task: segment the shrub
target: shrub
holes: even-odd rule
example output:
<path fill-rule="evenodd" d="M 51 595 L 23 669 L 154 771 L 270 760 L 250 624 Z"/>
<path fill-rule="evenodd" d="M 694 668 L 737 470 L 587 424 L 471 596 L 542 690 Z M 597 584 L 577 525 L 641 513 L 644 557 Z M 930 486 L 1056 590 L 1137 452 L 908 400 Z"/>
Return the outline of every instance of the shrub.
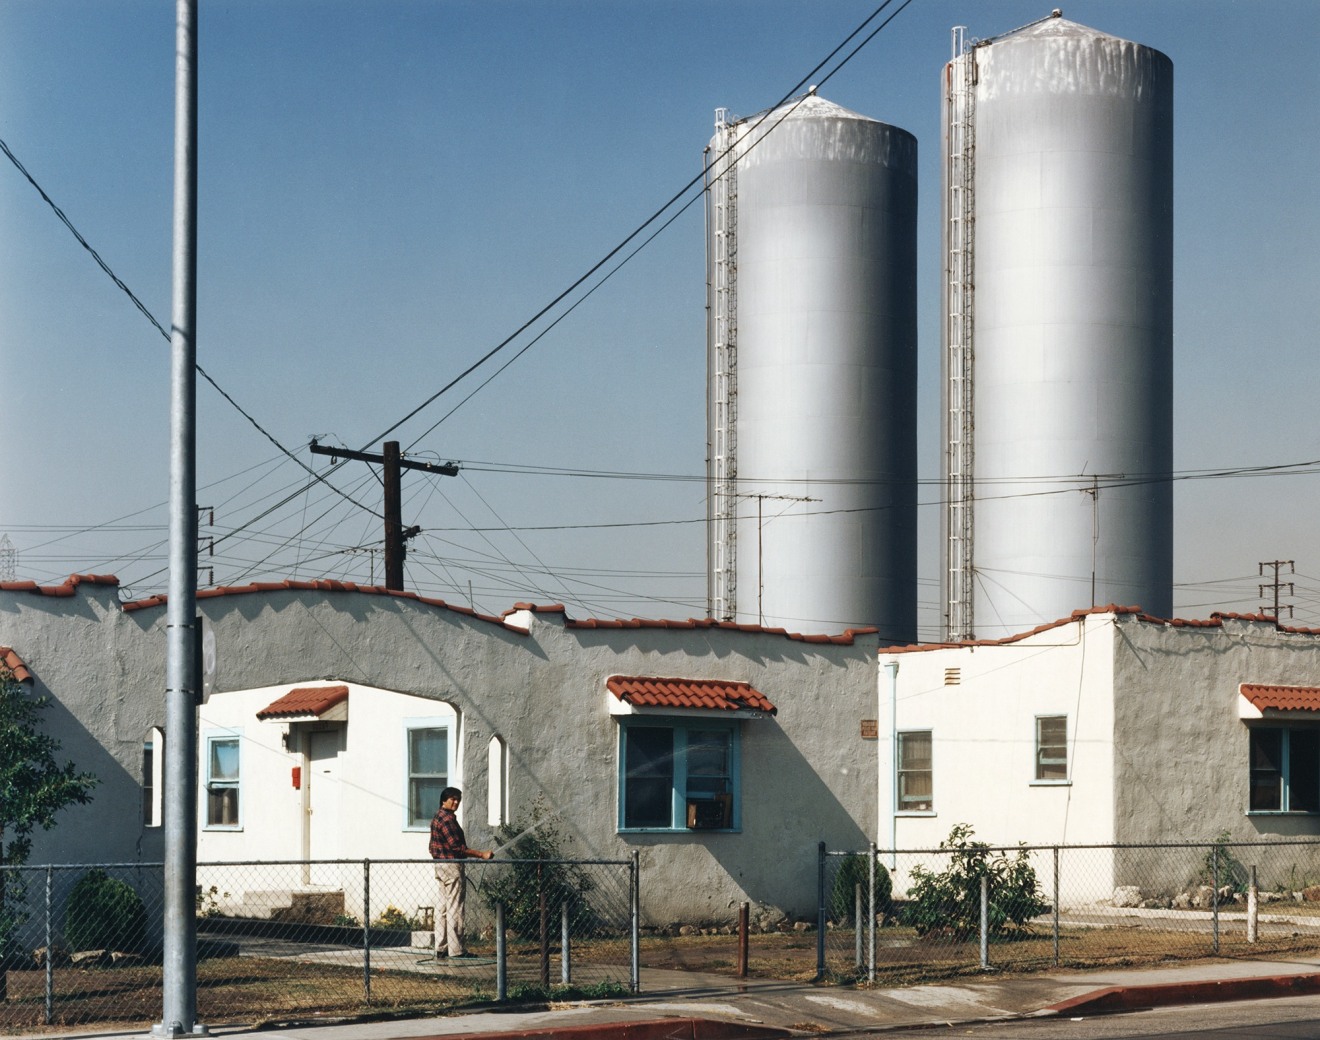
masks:
<path fill-rule="evenodd" d="M 1226 830 L 1221 832 L 1205 855 L 1198 879 L 1219 890 L 1227 886 L 1237 893 L 1245 893 L 1248 887 L 1249 871 L 1235 856 L 1228 844 L 1232 834 Z"/>
<path fill-rule="evenodd" d="M 388 904 L 385 908 L 372 923 L 372 928 L 400 930 L 420 930 L 422 926 L 420 922 L 392 904 Z"/>
<path fill-rule="evenodd" d="M 855 895 L 857 885 L 861 886 L 863 901 L 863 916 L 866 912 L 866 891 L 870 874 L 867 854 L 853 853 L 844 857 L 834 878 L 828 909 L 832 920 L 850 919 L 855 910 Z M 889 914 L 892 910 L 892 882 L 888 871 L 880 861 L 880 855 L 876 853 L 874 884 L 872 903 L 875 914 Z"/>
<path fill-rule="evenodd" d="M 145 945 L 146 929 L 146 909 L 141 899 L 132 887 L 125 882 L 109 877 L 103 870 L 95 869 L 84 874 L 72 889 L 65 906 L 64 941 L 71 951 L 106 949 L 129 952 L 140 952 Z"/>
<path fill-rule="evenodd" d="M 530 821 L 501 826 L 498 833 L 501 844 L 500 854 L 513 859 L 508 865 L 486 870 L 480 887 L 483 899 L 492 910 L 500 903 L 505 906 L 505 927 L 523 939 L 539 939 L 541 895 L 544 891 L 548 928 L 552 933 L 557 932 L 564 907 L 568 909 L 570 931 L 578 934 L 590 931 L 595 915 L 588 901 L 588 895 L 593 889 L 593 882 L 579 867 L 562 861 L 561 843 L 569 843 L 554 824 L 552 816 L 541 802 L 533 806 Z"/>
<path fill-rule="evenodd" d="M 905 909 L 904 920 L 920 934 L 944 934 L 961 940 L 980 933 L 981 879 L 988 879 L 988 903 L 987 910 L 989 938 L 1002 938 L 1010 927 L 1022 928 L 1031 919 L 1049 910 L 1051 904 L 1043 898 L 1034 869 L 1030 866 L 1025 849 L 1019 849 L 1016 856 L 994 855 L 986 843 L 970 840 L 974 829 L 968 824 L 958 824 L 939 848 L 950 850 L 949 867 L 939 874 L 916 865 L 911 872 L 915 882 L 909 893 L 911 901 Z"/>

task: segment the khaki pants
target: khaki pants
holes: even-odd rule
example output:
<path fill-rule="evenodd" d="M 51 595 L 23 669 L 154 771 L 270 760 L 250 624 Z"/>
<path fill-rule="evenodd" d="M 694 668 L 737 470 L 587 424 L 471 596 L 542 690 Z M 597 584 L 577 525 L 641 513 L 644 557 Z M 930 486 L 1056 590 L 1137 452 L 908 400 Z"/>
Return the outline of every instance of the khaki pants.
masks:
<path fill-rule="evenodd" d="M 462 954 L 466 951 L 463 944 L 464 916 L 464 868 L 461 862 L 442 861 L 436 863 L 435 870 L 439 891 L 434 924 L 435 951 L 437 956 Z"/>

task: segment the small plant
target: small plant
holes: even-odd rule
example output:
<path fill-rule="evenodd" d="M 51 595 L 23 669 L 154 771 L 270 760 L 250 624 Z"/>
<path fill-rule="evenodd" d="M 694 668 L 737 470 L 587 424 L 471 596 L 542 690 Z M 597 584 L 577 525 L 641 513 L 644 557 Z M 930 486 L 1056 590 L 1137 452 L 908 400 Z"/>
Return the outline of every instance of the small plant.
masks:
<path fill-rule="evenodd" d="M 1236 893 L 1244 893 L 1247 889 L 1249 878 L 1249 871 L 1233 854 L 1228 844 L 1232 834 L 1224 829 L 1217 837 L 1205 855 L 1199 876 L 1199 880 L 1217 889 L 1229 887 Z"/>
<path fill-rule="evenodd" d="M 196 915 L 199 919 L 212 918 L 221 916 L 222 912 L 219 907 L 218 898 L 220 894 L 218 886 L 214 885 L 204 889 L 199 884 L 196 895 Z M 223 896 L 228 897 L 229 893 L 225 892 Z"/>
<path fill-rule="evenodd" d="M 589 930 L 595 915 L 587 900 L 594 883 L 581 869 L 562 860 L 561 844 L 571 843 L 552 822 L 553 816 L 541 801 L 532 806 L 531 821 L 503 825 L 498 832 L 501 843 L 500 854 L 514 860 L 507 867 L 486 871 L 481 884 L 482 898 L 493 909 L 501 903 L 505 909 L 505 926 L 524 940 L 540 937 L 541 903 L 543 894 L 549 928 L 556 930 L 564 907 L 568 909 L 570 930 L 579 934 Z"/>
<path fill-rule="evenodd" d="M 331 923 L 335 926 L 353 928 L 361 928 L 361 921 L 353 915 L 345 913 L 338 913 L 333 918 Z"/>
<path fill-rule="evenodd" d="M 105 870 L 95 869 L 85 873 L 74 886 L 65 905 L 64 940 L 70 951 L 103 949 L 130 952 L 141 952 L 145 945 L 146 931 L 146 910 L 142 900 L 131 886 L 106 874 Z"/>
<path fill-rule="evenodd" d="M 373 928 L 397 930 L 421 930 L 421 923 L 392 904 L 388 904 L 372 924 Z"/>
<path fill-rule="evenodd" d="M 920 935 L 944 934 L 961 940 L 980 933 L 982 877 L 988 881 L 987 919 L 990 938 L 1002 938 L 1010 927 L 1021 928 L 1031 919 L 1047 911 L 1052 905 L 1043 898 L 1034 869 L 1030 866 L 1025 849 L 1019 849 L 1016 856 L 992 855 L 988 844 L 972 840 L 973 827 L 959 823 L 939 846 L 951 852 L 949 867 L 939 874 L 916 865 L 911 872 L 916 882 L 910 892 L 911 902 L 905 909 L 905 919 Z"/>
<path fill-rule="evenodd" d="M 844 857 L 835 876 L 831 892 L 829 906 L 830 915 L 834 920 L 850 919 L 855 911 L 857 885 L 861 887 L 863 916 L 868 911 L 867 890 L 870 874 L 868 855 L 853 853 Z M 874 906 L 874 914 L 889 914 L 892 910 L 892 881 L 888 872 L 876 853 L 874 884 L 869 905 Z"/>

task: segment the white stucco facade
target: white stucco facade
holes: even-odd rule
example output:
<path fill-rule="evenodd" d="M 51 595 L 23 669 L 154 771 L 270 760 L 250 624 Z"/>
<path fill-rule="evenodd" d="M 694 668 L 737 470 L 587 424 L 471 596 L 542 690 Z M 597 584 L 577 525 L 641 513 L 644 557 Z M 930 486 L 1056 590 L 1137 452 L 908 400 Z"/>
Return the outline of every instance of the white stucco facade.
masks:
<path fill-rule="evenodd" d="M 881 706 L 899 733 L 930 734 L 930 809 L 898 812 L 892 741 L 881 774 L 891 818 L 888 828 L 898 849 L 932 849 L 959 823 L 972 824 L 976 839 L 994 845 L 1125 845 L 1149 843 L 1200 843 L 1199 850 L 1089 850 L 1084 871 L 1065 872 L 1060 895 L 1066 903 L 1108 898 L 1117 883 L 1150 886 L 1158 876 L 1173 890 L 1195 872 L 1209 842 L 1225 834 L 1233 841 L 1320 835 L 1320 812 L 1250 810 L 1249 736 L 1252 727 L 1320 727 L 1320 710 L 1245 712 L 1240 691 L 1244 682 L 1312 690 L 1320 708 L 1320 632 L 1282 627 L 1270 619 L 1219 614 L 1203 622 L 1163 621 L 1123 608 L 1103 608 L 1002 641 L 880 650 Z M 1038 777 L 1042 718 L 1050 732 L 1066 731 L 1066 757 L 1043 769 L 1063 776 Z M 1038 873 L 1048 880 L 1051 860 L 1044 853 L 1034 858 Z"/>

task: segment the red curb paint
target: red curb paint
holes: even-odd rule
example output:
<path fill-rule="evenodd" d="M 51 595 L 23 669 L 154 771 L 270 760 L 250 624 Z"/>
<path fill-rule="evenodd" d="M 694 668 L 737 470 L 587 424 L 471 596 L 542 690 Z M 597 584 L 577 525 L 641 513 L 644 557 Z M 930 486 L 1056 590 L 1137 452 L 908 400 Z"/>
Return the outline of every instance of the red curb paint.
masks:
<path fill-rule="evenodd" d="M 690 1018 L 672 1018 L 637 1022 L 621 1022 L 494 1032 L 478 1032 L 418 1038 L 413 1040 L 534 1040 L 538 1038 L 552 1038 L 556 1040 L 773 1040 L 792 1036 L 791 1031 L 763 1026 Z"/>
<path fill-rule="evenodd" d="M 1059 1014 L 1080 1013 L 1102 1014 L 1173 1005 L 1232 1001 L 1306 995 L 1320 993 L 1320 974 L 1301 974 L 1190 982 L 1140 986 L 1110 987 L 1061 1002 L 1045 1009 Z"/>

